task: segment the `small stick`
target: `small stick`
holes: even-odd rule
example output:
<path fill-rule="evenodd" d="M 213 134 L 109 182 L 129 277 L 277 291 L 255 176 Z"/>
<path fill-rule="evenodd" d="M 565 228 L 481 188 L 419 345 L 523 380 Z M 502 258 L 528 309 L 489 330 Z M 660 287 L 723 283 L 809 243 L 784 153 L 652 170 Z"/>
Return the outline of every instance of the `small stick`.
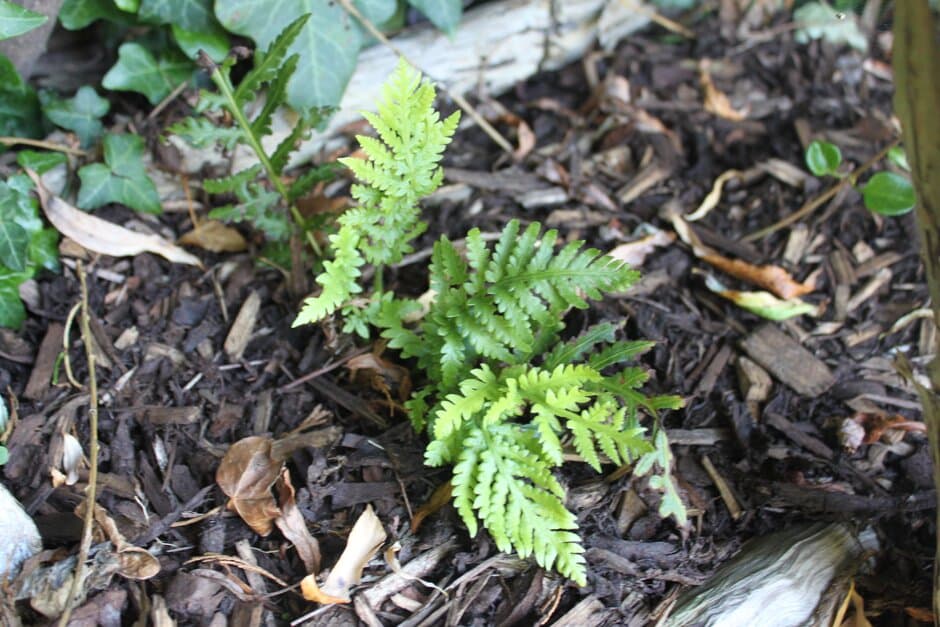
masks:
<path fill-rule="evenodd" d="M 26 138 L 5 136 L 0 136 L 0 142 L 9 146 L 18 145 L 26 145 L 78 156 L 86 156 L 89 154 L 86 151 L 42 140 L 38 140 Z"/>
<path fill-rule="evenodd" d="M 733 520 L 738 521 L 744 513 L 723 477 L 719 473 L 707 455 L 703 455 L 701 459 L 702 465 L 718 489 L 719 493 L 727 508 Z"/>
<path fill-rule="evenodd" d="M 90 463 L 87 487 L 82 537 L 74 575 L 69 591 L 64 612 L 59 621 L 59 627 L 67 627 L 83 579 L 85 567 L 92 541 L 98 471 L 98 405 L 97 384 L 95 368 L 95 358 L 90 327 L 89 301 L 86 277 L 83 264 L 79 261 L 76 266 L 81 288 L 81 308 L 80 327 L 88 365 L 89 389 L 89 406 L 88 410 L 90 437 Z"/>
<path fill-rule="evenodd" d="M 69 355 L 69 340 L 71 327 L 76 314 L 81 306 L 81 302 L 77 302 L 70 311 L 67 317 L 63 334 L 63 362 L 68 381 L 77 389 L 82 390 L 83 386 L 75 380 L 72 370 Z M 81 263 L 79 260 L 78 264 L 80 267 Z"/>
<path fill-rule="evenodd" d="M 779 221 L 767 227 L 761 229 L 742 238 L 742 242 L 749 242 L 761 239 L 809 215 L 836 195 L 845 185 L 854 184 L 858 177 L 877 163 L 893 148 L 899 144 L 899 140 L 895 139 L 874 156 L 847 176 L 836 183 L 822 194 L 804 204 L 800 209 Z"/>
<path fill-rule="evenodd" d="M 467 113 L 494 142 L 508 154 L 512 156 L 514 152 L 512 145 L 493 127 L 485 120 L 475 108 L 458 93 L 452 92 L 441 82 L 441 87 L 461 109 Z M 339 0 L 342 7 L 362 24 L 370 34 L 400 57 L 404 59 L 415 68 L 421 69 L 419 65 L 408 59 L 400 49 L 396 46 L 380 31 L 348 0 Z M 429 74 L 421 70 L 425 75 Z"/>

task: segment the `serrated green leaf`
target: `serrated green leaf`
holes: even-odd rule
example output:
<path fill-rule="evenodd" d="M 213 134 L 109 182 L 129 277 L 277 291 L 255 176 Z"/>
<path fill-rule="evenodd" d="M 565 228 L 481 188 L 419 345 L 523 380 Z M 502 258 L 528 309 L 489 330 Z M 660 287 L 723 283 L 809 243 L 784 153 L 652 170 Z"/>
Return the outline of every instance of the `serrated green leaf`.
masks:
<path fill-rule="evenodd" d="M 203 117 L 187 117 L 166 129 L 171 133 L 179 136 L 195 147 L 205 147 L 218 143 L 227 150 L 232 150 L 236 144 L 244 138 L 244 134 L 241 128 L 237 126 L 225 127 L 217 126 L 210 120 Z"/>
<path fill-rule="evenodd" d="M 71 99 L 62 99 L 52 92 L 44 91 L 39 94 L 44 114 L 56 125 L 66 129 L 74 131 L 80 140 L 82 147 L 87 148 L 100 136 L 103 128 L 100 118 L 108 112 L 110 106 L 107 100 L 98 96 L 97 92 L 91 86 L 82 86 Z"/>
<path fill-rule="evenodd" d="M 7 0 L 0 0 L 0 40 L 14 37 L 30 31 L 40 26 L 46 22 L 48 17 L 39 13 L 34 12 Z"/>
<path fill-rule="evenodd" d="M 19 283 L 9 279 L 0 278 L 0 326 L 10 328 L 18 328 L 25 319 L 26 312 L 19 295 L 18 287 Z"/>
<path fill-rule="evenodd" d="M 887 216 L 896 216 L 905 214 L 911 211 L 916 203 L 916 195 L 910 180 L 906 177 L 892 172 L 878 172 L 869 179 L 862 191 L 864 204 L 871 211 Z"/>
<path fill-rule="evenodd" d="M 174 40 L 186 56 L 192 60 L 197 60 L 199 50 L 205 51 L 211 59 L 217 63 L 221 63 L 227 56 L 230 48 L 230 39 L 224 29 L 214 21 L 212 27 L 206 30 L 196 31 L 185 30 L 176 24 L 172 24 L 171 29 Z"/>
<path fill-rule="evenodd" d="M 180 84 L 188 79 L 192 75 L 194 66 L 184 55 L 173 52 L 168 52 L 156 57 L 140 44 L 130 42 L 121 45 L 118 52 L 118 62 L 107 72 L 102 81 L 102 85 L 109 89 L 123 91 L 133 91 L 143 94 L 154 106 L 158 103 Z"/>
<path fill-rule="evenodd" d="M 461 0 L 408 0 L 408 4 L 414 7 L 420 11 L 439 29 L 449 34 L 453 34 L 462 16 L 463 4 Z"/>
<path fill-rule="evenodd" d="M 840 149 L 832 143 L 819 140 L 814 140 L 807 149 L 805 155 L 805 161 L 808 169 L 816 176 L 837 175 L 838 169 L 842 162 L 842 157 Z"/>
<path fill-rule="evenodd" d="M 63 27 L 69 30 L 78 30 L 86 27 L 95 21 L 101 19 L 122 24 L 129 24 L 134 19 L 130 14 L 120 9 L 113 0 L 64 0 L 59 13 L 59 20 Z"/>
<path fill-rule="evenodd" d="M 189 31 L 210 31 L 216 21 L 212 13 L 211 0 L 141 0 L 138 16 L 142 21 L 158 24 L 172 24 Z"/>
<path fill-rule="evenodd" d="M 284 63 L 290 49 L 299 34 L 310 19 L 310 14 L 303 14 L 298 17 L 279 32 L 268 47 L 263 51 L 256 52 L 254 67 L 245 76 L 239 84 L 235 92 L 235 100 L 241 106 L 248 102 L 255 94 L 261 86 L 279 78 L 279 71 Z M 294 54 L 290 57 L 299 59 L 299 55 Z M 292 64 L 296 68 L 296 60 Z"/>
<path fill-rule="evenodd" d="M 15 222 L 3 221 L 0 225 L 0 263 L 17 272 L 26 271 L 28 256 L 29 236 L 24 228 Z"/>
<path fill-rule="evenodd" d="M 354 69 L 359 50 L 365 40 L 362 29 L 353 17 L 346 13 L 337 1 L 329 0 L 276 0 L 261 3 L 254 0 L 217 0 L 215 6 L 216 14 L 226 30 L 252 38 L 260 49 L 266 49 L 289 24 L 308 12 L 312 16 L 300 32 L 289 53 L 299 55 L 298 69 L 288 86 L 287 103 L 300 111 L 315 106 L 333 106 L 337 104 Z M 374 23 L 381 23 L 393 15 L 397 6 L 394 0 L 357 0 L 354 4 Z"/>
<path fill-rule="evenodd" d="M 44 173 L 62 164 L 67 163 L 68 157 L 63 153 L 47 151 L 23 150 L 17 151 L 17 163 L 25 169 L 30 169 L 40 174 Z"/>

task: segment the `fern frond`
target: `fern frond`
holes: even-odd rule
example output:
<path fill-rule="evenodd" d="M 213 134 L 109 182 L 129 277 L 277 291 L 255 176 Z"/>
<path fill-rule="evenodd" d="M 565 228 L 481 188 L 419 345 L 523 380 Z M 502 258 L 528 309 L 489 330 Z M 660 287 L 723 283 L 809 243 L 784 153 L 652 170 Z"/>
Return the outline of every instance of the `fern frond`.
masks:
<path fill-rule="evenodd" d="M 207 193 L 213 194 L 234 193 L 244 193 L 248 183 L 255 180 L 262 169 L 260 163 L 228 176 L 211 179 L 207 179 L 203 181 L 203 187 Z"/>
<path fill-rule="evenodd" d="M 579 361 L 598 344 L 614 342 L 617 325 L 607 322 L 594 325 L 581 335 L 565 343 L 560 343 L 544 357 L 543 367 L 550 370 L 560 365 Z M 596 370 L 601 370 L 593 362 L 593 356 L 591 364 Z"/>
<path fill-rule="evenodd" d="M 244 140 L 244 133 L 241 128 L 234 126 L 225 127 L 216 125 L 206 117 L 187 117 L 166 128 L 169 132 L 180 137 L 190 144 L 198 148 L 204 148 L 218 144 L 226 150 L 231 150 L 240 142 Z"/>
<path fill-rule="evenodd" d="M 299 17 L 282 30 L 279 35 L 275 38 L 266 51 L 256 54 L 255 63 L 253 69 L 247 73 L 234 93 L 235 99 L 239 106 L 244 106 L 264 84 L 276 79 L 290 47 L 310 17 L 309 13 Z"/>
<path fill-rule="evenodd" d="M 319 321 L 334 312 L 354 294 L 358 293 L 362 290 L 357 281 L 360 275 L 359 268 L 364 262 L 357 249 L 358 237 L 349 229 L 342 229 L 332 236 L 330 240 L 334 255 L 334 260 L 324 262 L 324 271 L 315 279 L 323 288 L 320 295 L 306 299 L 300 312 L 292 325 L 294 327 Z"/>
<path fill-rule="evenodd" d="M 251 132 L 257 137 L 263 137 L 271 134 L 271 123 L 274 112 L 285 102 L 287 85 L 296 69 L 299 59 L 299 55 L 295 54 L 287 58 L 274 77 L 265 94 L 264 103 L 260 111 L 251 122 Z"/>
<path fill-rule="evenodd" d="M 278 145 L 270 157 L 270 162 L 273 169 L 278 174 L 282 173 L 287 164 L 291 153 L 296 150 L 300 141 L 308 138 L 310 133 L 310 126 L 306 116 L 301 116 L 290 132 Z"/>

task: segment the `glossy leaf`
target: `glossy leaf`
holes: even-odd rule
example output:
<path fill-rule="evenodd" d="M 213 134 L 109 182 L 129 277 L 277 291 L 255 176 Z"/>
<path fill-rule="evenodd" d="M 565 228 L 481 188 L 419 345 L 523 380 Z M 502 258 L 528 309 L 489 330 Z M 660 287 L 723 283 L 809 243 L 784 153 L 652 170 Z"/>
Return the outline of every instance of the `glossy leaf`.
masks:
<path fill-rule="evenodd" d="M 32 170 L 40 174 L 42 174 L 62 164 L 67 163 L 68 159 L 64 153 L 29 150 L 21 150 L 17 152 L 17 162 L 21 167 Z"/>
<path fill-rule="evenodd" d="M 39 13 L 34 12 L 7 0 L 0 0 L 0 40 L 18 36 L 28 32 L 40 26 L 46 22 L 48 17 Z"/>
<path fill-rule="evenodd" d="M 86 27 L 95 21 L 101 19 L 123 24 L 129 23 L 132 17 L 121 9 L 121 5 L 115 6 L 117 3 L 110 0 L 64 0 L 59 13 L 59 20 L 63 27 L 69 30 L 78 30 Z"/>
<path fill-rule="evenodd" d="M 910 212 L 916 203 L 916 195 L 910 180 L 904 176 L 891 172 L 878 172 L 870 178 L 862 190 L 863 200 L 866 207 L 872 211 L 887 216 L 897 216 Z"/>
<path fill-rule="evenodd" d="M 35 91 L 23 81 L 10 61 L 0 53 L 0 136 L 38 137 L 42 131 L 41 119 L 39 113 L 39 104 Z M 4 146 L 0 144 L 0 152 Z"/>
<path fill-rule="evenodd" d="M 139 211 L 158 214 L 161 210 L 160 199 L 154 184 L 147 174 L 142 161 L 143 151 L 143 140 L 135 135 L 118 135 L 108 134 L 104 140 L 104 152 L 105 164 L 97 163 L 84 166 L 78 171 L 81 182 L 77 205 L 83 209 L 93 209 L 112 202 L 121 203 Z"/>
<path fill-rule="evenodd" d="M 838 175 L 838 169 L 842 162 L 842 157 L 840 149 L 830 142 L 815 140 L 809 146 L 806 151 L 805 161 L 808 168 L 815 176 Z"/>
<path fill-rule="evenodd" d="M 188 79 L 193 71 L 193 64 L 179 53 L 166 53 L 156 57 L 140 44 L 131 42 L 121 45 L 118 52 L 119 60 L 107 73 L 102 80 L 102 85 L 109 89 L 123 91 L 133 91 L 143 94 L 154 106 L 158 103 L 182 82 Z"/>
<path fill-rule="evenodd" d="M 230 47 L 230 41 L 227 33 L 216 22 L 211 28 L 199 31 L 186 30 L 175 24 L 171 28 L 174 40 L 186 56 L 193 60 L 197 59 L 199 50 L 204 50 L 214 62 L 220 63 L 228 54 Z"/>
<path fill-rule="evenodd" d="M 138 16 L 142 21 L 158 24 L 172 24 L 186 30 L 198 32 L 211 30 L 215 26 L 215 21 L 212 11 L 211 0 L 141 0 Z"/>
<path fill-rule="evenodd" d="M 99 96 L 93 87 L 83 85 L 76 93 L 74 97 L 67 99 L 60 98 L 52 92 L 44 91 L 40 93 L 40 100 L 44 114 L 56 125 L 75 132 L 80 140 L 82 147 L 86 148 L 93 144 L 102 133 L 103 126 L 100 118 L 108 112 L 110 104 L 107 100 Z"/>
<path fill-rule="evenodd" d="M 420 11 L 439 29 L 449 34 L 453 34 L 460 20 L 462 13 L 463 5 L 461 0 L 408 0 L 408 4 L 414 7 Z"/>
<path fill-rule="evenodd" d="M 0 326 L 11 328 L 18 328 L 25 319 L 25 309 L 19 295 L 18 286 L 20 283 L 6 276 L 0 276 Z"/>
<path fill-rule="evenodd" d="M 26 270 L 29 241 L 29 236 L 24 228 L 15 222 L 3 221 L 0 225 L 0 263 L 12 270 L 19 272 Z"/>

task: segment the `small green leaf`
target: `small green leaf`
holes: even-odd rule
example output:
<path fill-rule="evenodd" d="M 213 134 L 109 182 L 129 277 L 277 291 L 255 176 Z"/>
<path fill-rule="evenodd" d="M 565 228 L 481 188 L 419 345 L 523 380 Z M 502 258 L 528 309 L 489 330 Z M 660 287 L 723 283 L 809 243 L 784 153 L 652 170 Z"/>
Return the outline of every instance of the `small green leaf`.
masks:
<path fill-rule="evenodd" d="M 112 0 L 64 0 L 59 13 L 59 20 L 63 27 L 69 30 L 78 30 L 86 27 L 95 21 L 101 19 L 121 24 L 129 24 L 133 18 Z"/>
<path fill-rule="evenodd" d="M 0 0 L 0 40 L 18 36 L 30 31 L 40 26 L 46 22 L 48 17 L 39 13 L 34 12 L 7 0 Z"/>
<path fill-rule="evenodd" d="M 453 34 L 460 20 L 462 14 L 463 4 L 461 0 L 408 0 L 408 4 L 414 7 L 420 11 L 439 29 L 448 34 Z"/>
<path fill-rule="evenodd" d="M 75 132 L 84 148 L 91 146 L 101 134 L 103 127 L 100 118 L 109 111 L 109 102 L 98 95 L 94 88 L 87 86 L 82 86 L 71 99 L 62 99 L 50 91 L 42 91 L 39 95 L 44 114 L 56 125 Z"/>
<path fill-rule="evenodd" d="M 862 190 L 863 200 L 866 207 L 872 211 L 887 216 L 897 216 L 910 212 L 916 203 L 916 194 L 909 179 L 899 174 L 891 172 L 878 172 L 870 178 Z"/>
<path fill-rule="evenodd" d="M 130 13 L 137 13 L 140 7 L 140 0 L 114 0 L 114 4 L 122 11 Z"/>
<path fill-rule="evenodd" d="M 211 0 L 141 0 L 138 16 L 143 21 L 155 24 L 173 24 L 185 30 L 198 32 L 211 30 L 215 24 L 215 19 L 212 11 Z"/>
<path fill-rule="evenodd" d="M 910 166 L 907 157 L 906 152 L 902 146 L 895 146 L 888 150 L 887 156 L 890 162 L 894 164 L 899 168 L 910 173 Z"/>
<path fill-rule="evenodd" d="M 119 60 L 107 73 L 102 80 L 102 85 L 108 89 L 126 91 L 133 91 L 143 94 L 154 106 L 158 103 L 181 83 L 189 79 L 193 72 L 193 63 L 178 53 L 167 53 L 156 57 L 140 44 L 131 42 L 121 45 L 118 52 Z"/>
<path fill-rule="evenodd" d="M 0 222 L 14 222 L 27 231 L 27 233 L 32 233 L 43 228 L 43 224 L 39 216 L 38 203 L 31 193 L 33 186 L 32 182 L 25 174 L 10 176 L 5 182 L 0 179 Z"/>
<path fill-rule="evenodd" d="M 52 228 L 47 228 L 34 232 L 31 237 L 28 250 L 30 263 L 51 271 L 59 271 L 59 264 L 58 245 L 59 235 L 58 231 Z"/>
<path fill-rule="evenodd" d="M 79 171 L 81 186 L 78 197 L 78 206 L 83 209 L 93 209 L 112 202 L 124 204 L 131 208 L 148 213 L 160 213 L 162 209 L 158 193 L 154 184 L 147 174 L 142 159 L 144 146 L 142 139 L 135 135 L 126 134 L 122 135 L 108 134 L 104 140 L 104 156 L 106 164 L 96 163 L 82 167 Z"/>
<path fill-rule="evenodd" d="M 838 11 L 827 3 L 821 2 L 809 2 L 796 9 L 793 13 L 793 19 L 799 27 L 794 37 L 797 42 L 805 44 L 812 39 L 824 39 L 830 43 L 836 45 L 846 44 L 862 52 L 868 51 L 868 39 L 861 31 L 858 24 L 858 18 L 852 13 L 846 13 Z"/>
<path fill-rule="evenodd" d="M 710 290 L 731 301 L 741 308 L 767 319 L 778 321 L 805 314 L 818 315 L 819 307 L 798 298 L 783 300 L 766 291 L 750 291 L 746 292 L 727 289 L 716 279 L 710 275 L 706 275 L 706 285 Z"/>
<path fill-rule="evenodd" d="M 177 44 L 186 56 L 193 60 L 197 59 L 199 50 L 204 50 L 213 61 L 221 63 L 228 53 L 230 48 L 230 42 L 228 34 L 215 22 L 212 27 L 203 31 L 193 31 L 185 30 L 174 23 L 171 28 L 173 36 Z"/>
<path fill-rule="evenodd" d="M 39 137 L 42 132 L 42 126 L 38 99 L 34 90 L 23 81 L 8 58 L 0 53 L 0 135 L 5 136 L 30 137 Z M 0 144 L 0 152 L 4 146 Z"/>
<path fill-rule="evenodd" d="M 4 446 L 0 444 L 0 465 L 4 465 L 8 462 L 9 458 L 9 454 L 8 449 Z"/>
<path fill-rule="evenodd" d="M 61 164 L 67 163 L 67 157 L 64 153 L 28 150 L 20 150 L 17 154 L 17 163 L 25 169 L 29 169 L 41 174 L 46 172 Z"/>
<path fill-rule="evenodd" d="M 0 327 L 14 328 L 18 328 L 25 319 L 25 309 L 19 295 L 18 287 L 19 282 L 10 278 L 0 277 Z"/>
<path fill-rule="evenodd" d="M 814 140 L 806 150 L 805 159 L 806 164 L 809 170 L 816 176 L 837 175 L 838 169 L 842 162 L 842 157 L 840 149 L 832 143 L 818 140 Z"/>
<path fill-rule="evenodd" d="M 3 221 L 0 225 L 0 263 L 17 272 L 25 271 L 27 267 L 29 236 L 25 229 L 15 222 Z"/>

